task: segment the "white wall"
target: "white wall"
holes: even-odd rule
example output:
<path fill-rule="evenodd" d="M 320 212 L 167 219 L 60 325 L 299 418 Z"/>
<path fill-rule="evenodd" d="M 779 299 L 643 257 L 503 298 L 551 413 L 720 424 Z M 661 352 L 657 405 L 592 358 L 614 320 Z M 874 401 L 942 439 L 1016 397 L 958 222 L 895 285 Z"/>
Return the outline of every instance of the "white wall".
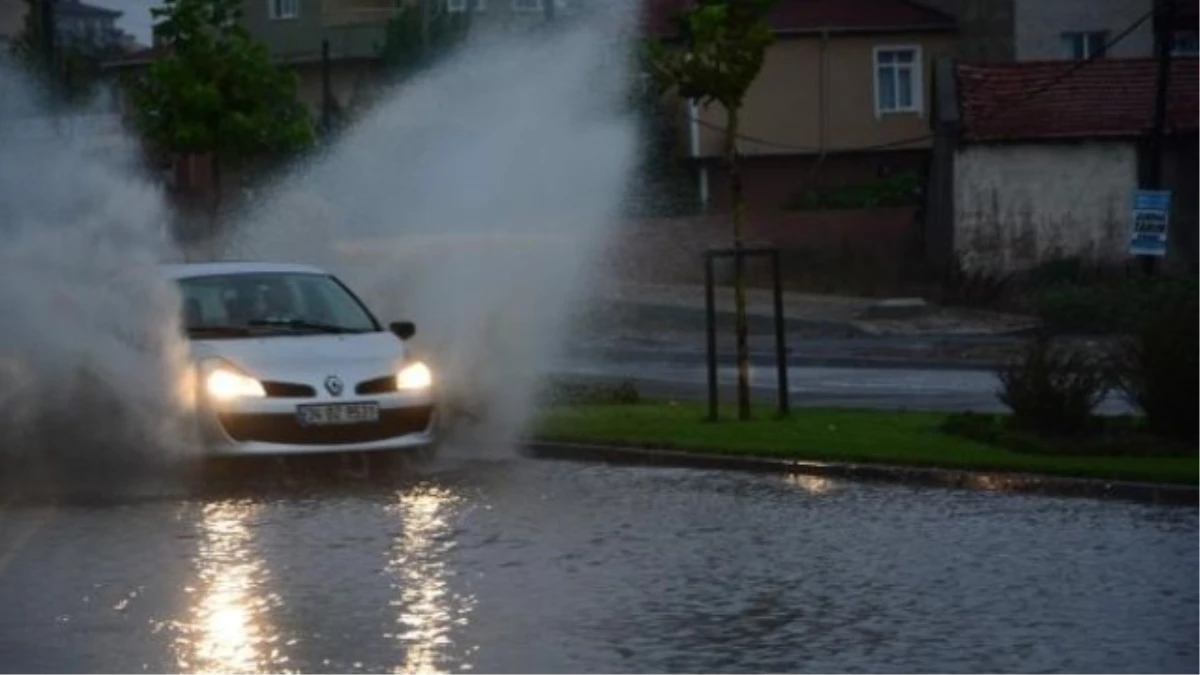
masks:
<path fill-rule="evenodd" d="M 1016 6 L 1014 28 L 1015 55 L 1017 60 L 1065 59 L 1061 36 L 1062 32 L 1109 31 L 1110 41 L 1152 9 L 1153 0 L 1014 0 Z M 1127 58 L 1152 56 L 1153 50 L 1152 20 L 1148 19 L 1109 52 L 1109 56 Z"/>
<path fill-rule="evenodd" d="M 964 146 L 956 152 L 954 163 L 955 250 L 967 268 L 1018 271 L 1055 257 L 1078 255 L 1096 261 L 1119 261 L 1125 258 L 1131 218 L 1130 206 L 1137 179 L 1137 154 L 1133 142 L 1056 143 Z"/>

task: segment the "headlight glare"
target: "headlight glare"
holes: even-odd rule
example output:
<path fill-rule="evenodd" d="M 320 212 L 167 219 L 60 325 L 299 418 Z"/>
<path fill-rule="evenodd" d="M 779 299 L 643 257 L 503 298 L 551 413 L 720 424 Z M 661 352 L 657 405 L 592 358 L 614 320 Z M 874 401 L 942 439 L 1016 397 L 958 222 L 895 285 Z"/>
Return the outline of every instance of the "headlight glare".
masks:
<path fill-rule="evenodd" d="M 208 395 L 217 400 L 226 401 L 241 398 L 262 398 L 266 396 L 266 392 L 260 382 L 252 378 L 228 368 L 217 368 L 208 374 L 205 382 Z"/>
<path fill-rule="evenodd" d="M 396 385 L 398 390 L 417 390 L 430 388 L 432 384 L 432 374 L 430 370 L 424 363 L 418 361 L 408 364 L 400 370 L 396 377 Z"/>

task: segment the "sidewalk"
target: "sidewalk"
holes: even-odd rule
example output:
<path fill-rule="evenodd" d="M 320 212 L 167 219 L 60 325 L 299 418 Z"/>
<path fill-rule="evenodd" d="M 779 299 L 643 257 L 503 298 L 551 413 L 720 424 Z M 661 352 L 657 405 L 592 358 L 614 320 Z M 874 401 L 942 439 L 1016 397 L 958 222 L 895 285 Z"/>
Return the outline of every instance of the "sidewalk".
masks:
<path fill-rule="evenodd" d="M 784 291 L 783 313 L 791 327 L 825 328 L 831 335 L 908 336 L 988 335 L 995 336 L 1020 334 L 1036 326 L 1036 320 L 1028 317 L 960 308 L 947 308 L 930 305 L 924 314 L 908 318 L 868 318 L 867 313 L 880 299 L 833 295 L 824 295 Z M 593 297 L 599 304 L 621 307 L 639 314 L 662 312 L 676 315 L 693 314 L 691 323 L 703 331 L 705 299 L 704 287 L 700 285 L 676 285 L 616 283 L 597 290 Z M 752 333 L 762 332 L 773 319 L 773 293 L 766 289 L 748 289 L 746 298 Z M 733 289 L 718 286 L 715 301 L 717 313 L 731 315 L 734 311 Z"/>
<path fill-rule="evenodd" d="M 941 368 L 991 370 L 1017 354 L 1028 331 L 1036 326 L 1036 321 L 1027 317 L 976 310 L 930 306 L 923 315 L 904 319 L 874 319 L 863 316 L 879 299 L 784 292 L 785 338 L 789 362 L 795 365 L 937 369 Z M 706 357 L 704 286 L 619 283 L 596 291 L 590 304 L 587 318 L 573 336 L 571 353 L 618 361 L 699 362 Z M 772 292 L 762 289 L 748 289 L 749 348 L 754 362 L 764 364 L 775 361 L 775 334 Z M 731 362 L 734 353 L 732 289 L 717 288 L 717 356 L 722 363 Z M 1098 353 L 1110 347 L 1110 341 L 1071 336 L 1062 340 L 1073 348 Z"/>

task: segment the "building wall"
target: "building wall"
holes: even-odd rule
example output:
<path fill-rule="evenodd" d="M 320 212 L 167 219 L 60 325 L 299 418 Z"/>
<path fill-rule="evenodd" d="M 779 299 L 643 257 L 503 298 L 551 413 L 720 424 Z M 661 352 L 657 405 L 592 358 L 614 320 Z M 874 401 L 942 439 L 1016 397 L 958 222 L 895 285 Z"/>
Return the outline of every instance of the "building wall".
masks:
<path fill-rule="evenodd" d="M 953 54 L 957 38 L 950 32 L 914 32 L 853 35 L 812 36 L 780 38 L 768 51 L 762 71 L 748 93 L 742 110 L 741 133 L 778 143 L 781 147 L 741 140 L 738 149 L 744 155 L 773 155 L 846 151 L 928 135 L 928 101 L 932 63 L 937 56 Z M 875 106 L 874 49 L 878 46 L 911 46 L 921 47 L 922 82 L 919 97 L 923 104 L 921 113 L 902 113 L 877 116 Z M 722 153 L 722 129 L 726 122 L 725 111 L 715 104 L 699 111 L 699 156 L 716 157 Z M 687 104 L 682 102 L 684 137 L 690 133 Z M 906 145 L 900 149 L 928 148 L 928 139 Z M 685 143 L 683 152 L 690 155 L 690 148 Z"/>
<path fill-rule="evenodd" d="M 954 16 L 957 20 L 959 37 L 957 56 L 962 60 L 979 63 L 1012 61 L 1014 57 L 1014 0 L 914 0 L 921 4 Z"/>
<path fill-rule="evenodd" d="M 22 1 L 5 0 L 0 2 L 0 48 L 4 47 L 18 36 L 23 28 L 27 4 Z"/>
<path fill-rule="evenodd" d="M 267 45 L 273 57 L 286 60 L 300 58 L 310 58 L 319 59 L 324 26 L 321 11 L 324 0 L 297 0 L 300 10 L 297 17 L 286 19 L 272 19 L 269 12 L 269 0 L 242 0 L 243 23 L 252 36 Z"/>
<path fill-rule="evenodd" d="M 875 209 L 776 213 L 755 215 L 747 223 L 746 244 L 780 247 L 782 276 L 786 287 L 797 289 L 834 289 L 846 292 L 889 293 L 900 287 L 913 260 L 911 252 L 918 230 L 912 208 Z M 649 219 L 624 223 L 615 234 L 604 263 L 605 273 L 624 280 L 652 283 L 702 283 L 704 279 L 703 255 L 706 250 L 732 246 L 732 226 L 727 214 L 683 218 Z M 748 281 L 751 286 L 770 287 L 769 265 L 758 261 L 748 264 Z"/>
<path fill-rule="evenodd" d="M 296 61 L 320 59 L 322 40 L 329 40 L 332 58 L 372 58 L 378 56 L 385 40 L 387 23 L 397 14 L 397 6 L 406 2 L 415 4 L 419 0 L 299 0 L 301 7 L 299 16 L 293 19 L 270 19 L 269 0 L 242 0 L 243 20 L 247 28 L 256 38 L 265 42 L 278 59 Z M 469 6 L 472 25 L 484 30 L 514 28 L 542 24 L 546 18 L 544 2 L 537 10 L 525 9 L 510 0 L 465 0 Z M 583 5 L 579 0 L 556 0 L 556 11 L 563 16 L 580 10 Z M 448 12 L 446 0 L 429 0 L 431 13 Z"/>
<path fill-rule="evenodd" d="M 1137 183 L 1137 144 L 1119 141 L 1092 141 L 1075 144 L 1057 143 L 965 146 L 958 149 L 954 158 L 954 249 L 966 268 L 999 271 L 1019 271 L 1056 257 L 1079 256 L 1099 263 L 1125 260 L 1129 233 L 1131 194 Z"/>
<path fill-rule="evenodd" d="M 1172 191 L 1172 209 L 1170 217 L 1168 235 L 1168 264 L 1178 270 L 1185 270 L 1194 276 L 1200 269 L 1200 188 L 1200 148 L 1197 136 L 1193 134 L 1170 140 L 1164 158 L 1162 177 L 1164 187 Z"/>
<path fill-rule="evenodd" d="M 1016 6 L 1014 30 L 1015 56 L 1017 60 L 1061 59 L 1066 57 L 1062 41 L 1062 33 L 1070 31 L 1108 31 L 1110 41 L 1152 9 L 1153 0 L 1014 0 Z M 1153 22 L 1148 19 L 1110 51 L 1109 56 L 1127 58 L 1152 56 L 1153 51 Z"/>
<path fill-rule="evenodd" d="M 365 93 L 365 89 L 372 86 L 376 72 L 371 63 L 366 61 L 343 61 L 330 62 L 330 89 L 336 105 L 344 110 L 354 106 Z M 323 86 L 322 69 L 320 63 L 307 63 L 295 66 L 293 70 L 297 76 L 297 98 L 308 106 L 315 123 L 321 119 L 323 97 Z"/>
<path fill-rule="evenodd" d="M 812 155 L 774 155 L 749 157 L 742 160 L 743 191 L 748 211 L 752 213 L 766 213 L 789 208 L 803 190 L 869 184 L 887 175 L 909 171 L 923 176 L 927 168 L 928 152 L 924 150 L 907 151 L 886 151 L 834 154 L 822 158 Z M 726 167 L 722 161 L 710 161 L 707 166 L 709 191 L 708 210 L 714 212 L 729 211 L 729 186 Z"/>

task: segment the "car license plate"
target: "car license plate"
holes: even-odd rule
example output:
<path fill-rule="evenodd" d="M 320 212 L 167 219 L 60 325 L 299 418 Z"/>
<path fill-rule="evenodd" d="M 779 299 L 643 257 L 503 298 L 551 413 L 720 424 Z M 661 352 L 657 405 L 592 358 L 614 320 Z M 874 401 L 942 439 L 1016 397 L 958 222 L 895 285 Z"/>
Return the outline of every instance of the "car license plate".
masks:
<path fill-rule="evenodd" d="M 378 403 L 356 403 L 354 404 L 329 404 L 298 406 L 297 411 L 299 422 L 305 426 L 346 425 L 378 422 L 379 416 Z"/>

